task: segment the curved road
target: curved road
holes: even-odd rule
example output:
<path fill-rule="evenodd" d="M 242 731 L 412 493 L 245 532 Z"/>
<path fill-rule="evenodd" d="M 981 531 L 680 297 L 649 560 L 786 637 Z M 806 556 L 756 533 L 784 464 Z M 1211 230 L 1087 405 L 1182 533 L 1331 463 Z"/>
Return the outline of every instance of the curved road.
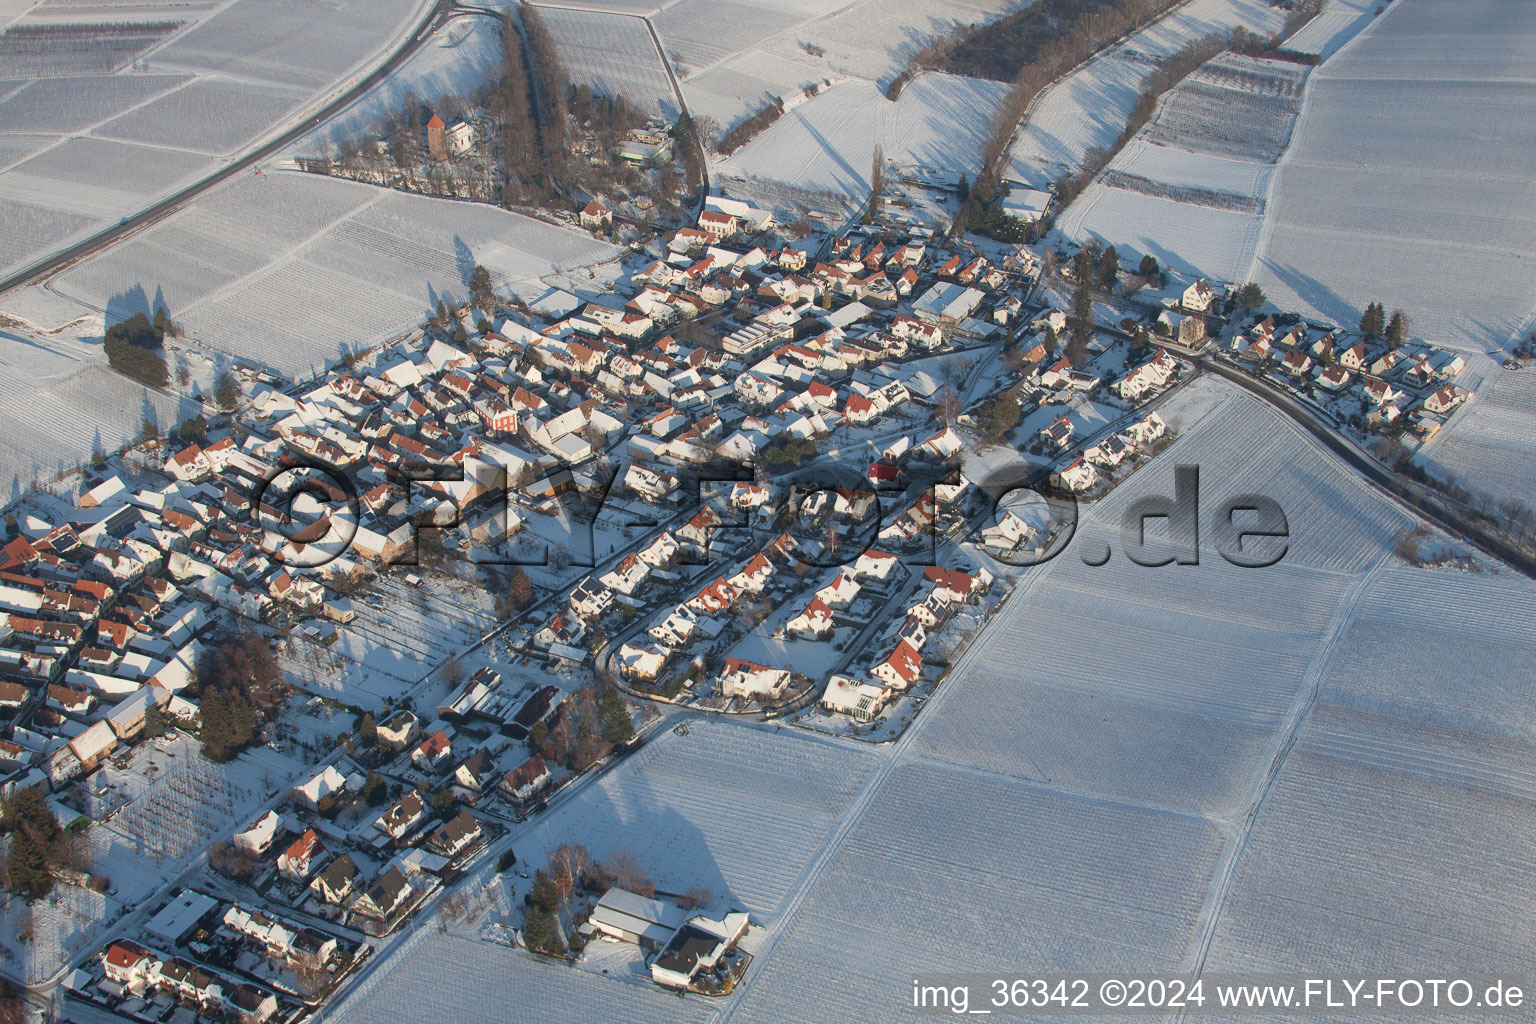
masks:
<path fill-rule="evenodd" d="M 1288 417 L 1331 452 L 1355 470 L 1386 497 L 1415 514 L 1431 521 L 1451 535 L 1456 536 L 1532 578 L 1536 578 L 1536 559 L 1496 533 L 1482 526 L 1431 490 L 1392 471 L 1318 418 L 1293 396 L 1284 390 L 1205 354 L 1191 355 L 1202 367 L 1240 387 L 1271 405 Z"/>
<path fill-rule="evenodd" d="M 491 13 L 486 8 L 460 7 L 452 0 L 437 0 L 410 35 L 377 67 L 317 112 L 294 124 L 280 134 L 188 186 L 115 224 L 0 279 L 0 293 L 36 280 L 108 246 L 129 234 L 174 212 L 192 199 L 286 147 L 319 124 L 344 110 L 398 68 L 424 44 L 442 24 L 455 15 Z"/>

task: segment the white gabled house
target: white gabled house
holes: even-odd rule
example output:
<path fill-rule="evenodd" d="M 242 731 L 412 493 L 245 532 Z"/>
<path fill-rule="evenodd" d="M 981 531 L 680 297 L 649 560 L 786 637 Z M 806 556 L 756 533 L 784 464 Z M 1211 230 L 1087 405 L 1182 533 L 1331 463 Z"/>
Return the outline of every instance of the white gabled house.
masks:
<path fill-rule="evenodd" d="M 1060 485 L 1068 490 L 1079 493 L 1089 490 L 1099 482 L 1099 476 L 1093 465 L 1082 458 L 1078 458 L 1055 475 Z"/>

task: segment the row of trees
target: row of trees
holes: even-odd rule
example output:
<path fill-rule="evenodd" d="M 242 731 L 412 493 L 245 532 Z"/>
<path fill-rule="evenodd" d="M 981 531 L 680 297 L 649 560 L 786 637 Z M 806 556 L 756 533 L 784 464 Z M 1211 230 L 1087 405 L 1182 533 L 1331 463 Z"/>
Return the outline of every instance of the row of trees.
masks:
<path fill-rule="evenodd" d="M 126 319 L 107 328 L 104 337 L 104 348 L 111 368 L 150 387 L 164 388 L 170 379 L 163 351 L 163 341 L 169 327 L 169 319 L 163 307 L 155 311 L 153 320 L 143 312 L 136 313 Z"/>
<path fill-rule="evenodd" d="M 1375 340 L 1385 338 L 1392 350 L 1401 347 L 1408 338 L 1408 330 L 1411 322 L 1409 317 L 1400 309 L 1393 310 L 1389 319 L 1382 302 L 1372 302 L 1367 305 L 1359 325 L 1360 332 L 1368 339 Z"/>
<path fill-rule="evenodd" d="M 1134 105 L 1124 128 L 1110 148 L 1092 147 L 1086 152 L 1082 166 L 1077 173 L 1064 175 L 1053 184 L 1058 209 L 1068 206 L 1113 158 L 1154 116 L 1160 97 L 1202 64 L 1229 48 L 1229 39 L 1223 34 L 1211 34 L 1189 42 L 1176 53 L 1163 61 L 1148 78 Z"/>
<path fill-rule="evenodd" d="M 774 96 L 754 113 L 729 129 L 720 139 L 715 149 L 721 156 L 728 156 L 745 145 L 779 119 L 785 110 L 782 97 Z"/>

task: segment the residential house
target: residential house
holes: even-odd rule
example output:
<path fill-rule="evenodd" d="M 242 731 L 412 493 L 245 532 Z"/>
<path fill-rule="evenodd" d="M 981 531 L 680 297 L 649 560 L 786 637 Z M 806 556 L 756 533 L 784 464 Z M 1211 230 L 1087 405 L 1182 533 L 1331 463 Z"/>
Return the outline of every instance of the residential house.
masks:
<path fill-rule="evenodd" d="M 771 668 L 734 657 L 728 659 L 724 671 L 717 680 L 717 690 L 727 698 L 735 697 L 762 702 L 769 702 L 782 697 L 791 680 L 790 670 Z"/>
<path fill-rule="evenodd" d="M 392 866 L 355 901 L 353 908 L 355 913 L 381 921 L 388 921 L 407 901 L 411 891 L 407 878 L 398 867 Z"/>
<path fill-rule="evenodd" d="M 857 721 L 868 722 L 878 715 L 892 695 L 892 688 L 859 681 L 840 675 L 832 675 L 821 700 L 821 706 L 830 712 L 847 715 Z"/>
<path fill-rule="evenodd" d="M 246 828 L 233 836 L 233 844 L 243 851 L 253 855 L 263 855 L 270 849 L 276 838 L 284 829 L 283 819 L 275 810 L 269 810 Z"/>
<path fill-rule="evenodd" d="M 310 874 L 316 860 L 323 855 L 325 848 L 314 828 L 308 829 L 279 856 L 277 863 L 279 871 L 285 876 L 296 881 L 303 881 Z"/>
<path fill-rule="evenodd" d="M 922 671 L 921 655 L 906 639 L 900 640 L 886 657 L 871 668 L 871 675 L 891 689 L 904 691 L 921 679 Z"/>
<path fill-rule="evenodd" d="M 413 752 L 411 759 L 413 764 L 422 771 L 431 772 L 436 770 L 450 759 L 452 752 L 452 743 L 445 731 L 440 729 L 422 741 Z"/>
<path fill-rule="evenodd" d="M 535 754 L 505 776 L 500 784 L 501 788 L 514 803 L 523 804 L 532 799 L 550 783 L 552 776 L 542 756 Z"/>
<path fill-rule="evenodd" d="M 345 853 L 331 861 L 325 870 L 319 873 L 310 884 L 311 889 L 327 903 L 341 905 L 355 889 L 361 873 L 350 855 Z"/>
<path fill-rule="evenodd" d="M 612 226 L 613 219 L 612 211 L 602 203 L 594 199 L 588 203 L 578 214 L 578 219 L 581 227 L 590 230 L 595 230 Z"/>
<path fill-rule="evenodd" d="M 379 816 L 375 823 L 375 827 L 395 840 L 403 838 L 424 815 L 424 802 L 419 791 L 412 790 Z"/>
<path fill-rule="evenodd" d="M 459 814 L 438 829 L 427 839 L 426 844 L 431 851 L 445 857 L 454 858 L 477 842 L 482 834 L 481 823 L 467 810 L 461 810 Z"/>

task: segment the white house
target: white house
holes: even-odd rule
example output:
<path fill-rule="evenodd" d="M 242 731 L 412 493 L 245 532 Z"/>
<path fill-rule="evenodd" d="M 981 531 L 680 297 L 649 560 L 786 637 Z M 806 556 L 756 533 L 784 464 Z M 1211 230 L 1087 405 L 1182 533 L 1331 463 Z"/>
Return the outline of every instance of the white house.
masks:
<path fill-rule="evenodd" d="M 244 851 L 254 855 L 264 854 L 272 845 L 276 837 L 283 829 L 283 818 L 275 811 L 269 810 L 244 830 L 234 835 L 233 840 L 234 845 Z"/>
<path fill-rule="evenodd" d="M 850 716 L 856 720 L 866 722 L 878 715 L 892 694 L 891 688 L 854 680 L 841 675 L 832 675 L 820 704 L 829 711 Z"/>
<path fill-rule="evenodd" d="M 1079 458 L 1056 474 L 1060 485 L 1074 492 L 1083 492 L 1093 487 L 1100 479 L 1094 466 L 1083 459 Z"/>
<path fill-rule="evenodd" d="M 834 627 L 832 609 L 818 597 L 812 599 L 799 614 L 787 621 L 784 626 L 786 634 L 816 639 L 820 639 L 830 635 Z"/>
<path fill-rule="evenodd" d="M 717 681 L 719 692 L 726 697 L 737 697 L 758 701 L 769 701 L 782 696 L 792 677 L 788 669 L 776 669 L 731 657 Z"/>

